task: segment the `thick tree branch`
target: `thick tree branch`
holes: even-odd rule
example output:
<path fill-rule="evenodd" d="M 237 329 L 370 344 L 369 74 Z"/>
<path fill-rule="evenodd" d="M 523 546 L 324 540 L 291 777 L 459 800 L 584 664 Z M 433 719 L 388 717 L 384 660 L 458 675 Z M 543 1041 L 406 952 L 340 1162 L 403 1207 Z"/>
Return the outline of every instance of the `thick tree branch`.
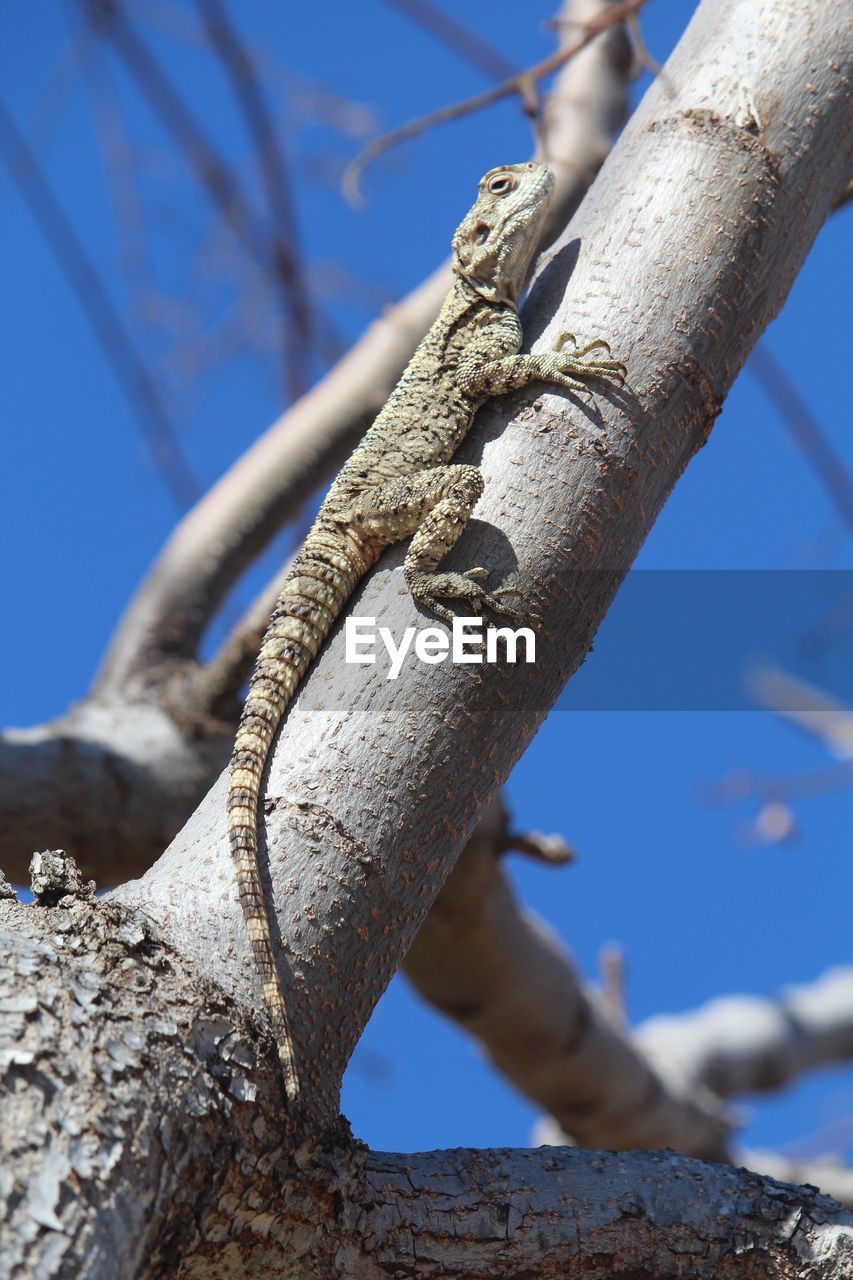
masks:
<path fill-rule="evenodd" d="M 434 1278 L 522 1278 L 552 1274 L 579 1280 L 607 1280 L 622 1274 L 645 1280 L 689 1276 L 698 1280 L 741 1280 L 746 1276 L 837 1280 L 853 1262 L 853 1216 L 810 1188 L 790 1188 L 743 1170 L 708 1165 L 669 1153 L 577 1151 L 564 1148 L 542 1148 L 532 1151 L 450 1151 L 411 1156 L 368 1155 L 365 1175 L 371 1209 L 364 1226 L 380 1242 L 352 1273 L 353 1277 L 384 1277 L 403 1258 L 407 1275 Z"/>
<path fill-rule="evenodd" d="M 505 846 L 506 814 L 500 805 L 491 805 L 457 861 L 403 962 L 403 970 L 423 998 L 477 1039 L 495 1068 L 555 1120 L 539 1131 L 540 1140 L 559 1143 L 568 1135 L 580 1146 L 620 1150 L 667 1147 L 706 1159 L 730 1159 L 729 1136 L 735 1119 L 727 1114 L 719 1098 L 779 1088 L 815 1068 L 853 1059 L 853 969 L 834 969 L 812 984 L 791 989 L 776 1000 L 744 996 L 724 997 L 693 1013 L 651 1019 L 631 1033 L 579 979 L 570 957 L 545 923 L 518 905 L 498 860 Z M 831 1181 L 823 1189 L 835 1195 L 845 1187 L 850 1172 L 821 1164 Z M 789 1160 L 790 1181 L 815 1181 Z M 773 1166 L 757 1163 L 757 1170 L 781 1177 L 781 1156 Z"/>
<path fill-rule="evenodd" d="M 294 1035 L 302 1061 L 307 1112 L 321 1122 L 336 1113 L 339 1077 L 372 1007 L 406 949 L 472 827 L 478 809 L 502 781 L 586 651 L 596 627 L 672 485 L 707 434 L 731 383 L 760 332 L 778 308 L 849 172 L 853 132 L 837 49 L 845 19 L 841 2 L 802 5 L 782 19 L 773 7 L 726 0 L 701 6 L 666 69 L 666 81 L 651 88 L 565 237 L 542 269 L 525 312 L 526 333 L 540 351 L 567 327 L 586 339 L 606 335 L 631 372 L 627 394 L 602 391 L 584 404 L 546 392 L 514 396 L 484 413 L 460 458 L 482 461 L 487 490 L 452 565 L 489 564 L 498 580 L 509 572 L 542 618 L 535 667 L 409 667 L 392 683 L 382 667 L 348 667 L 340 627 L 330 640 L 281 732 L 266 787 L 266 835 L 271 894 L 287 945 L 280 959 Z M 245 1003 L 254 1000 L 255 986 L 225 840 L 221 781 L 158 865 L 139 884 L 119 890 L 118 901 L 143 905 L 176 945 Z M 400 553 L 387 554 L 353 601 L 354 614 L 381 617 L 395 635 L 421 620 L 399 578 Z"/>
<path fill-rule="evenodd" d="M 853 1264 L 853 1216 L 810 1188 L 787 1187 L 741 1170 L 707 1165 L 669 1153 L 613 1153 L 564 1149 L 455 1151 L 410 1155 L 370 1153 L 354 1145 L 341 1124 L 298 1148 L 281 1108 L 271 1045 L 262 1053 L 236 1007 L 166 946 L 147 917 L 93 896 L 62 855 L 44 855 L 34 865 L 35 904 L 22 908 L 0 884 L 0 925 L 6 962 L 0 975 L 0 1066 L 3 1084 L 2 1168 L 14 1162 L 15 1178 L 0 1177 L 0 1258 L 9 1277 L 86 1275 L 87 1280 L 262 1275 L 274 1280 L 332 1277 L 373 1280 L 389 1276 L 518 1278 L 553 1273 L 593 1280 L 630 1269 L 636 1277 L 690 1276 L 738 1280 L 748 1274 L 834 1280 Z"/>
<path fill-rule="evenodd" d="M 700 1084 L 686 1086 L 675 1074 L 653 1064 L 610 1017 L 599 998 L 582 984 L 566 951 L 544 922 L 519 907 L 495 854 L 502 836 L 502 814 L 492 809 L 492 822 L 482 821 L 451 872 L 403 962 L 404 972 L 422 996 L 479 1040 L 492 1064 L 527 1097 L 541 1105 L 580 1146 L 619 1150 L 668 1147 L 707 1159 L 726 1159 L 730 1122 L 718 1101 Z"/>
<path fill-rule="evenodd" d="M 635 1034 L 638 1045 L 662 1070 L 665 1063 L 722 1097 L 780 1089 L 815 1068 L 853 1060 L 853 967 L 831 969 L 814 982 L 789 988 L 774 1000 L 747 995 L 719 997 L 694 1012 L 670 1016 L 656 1016 L 638 1027 Z"/>

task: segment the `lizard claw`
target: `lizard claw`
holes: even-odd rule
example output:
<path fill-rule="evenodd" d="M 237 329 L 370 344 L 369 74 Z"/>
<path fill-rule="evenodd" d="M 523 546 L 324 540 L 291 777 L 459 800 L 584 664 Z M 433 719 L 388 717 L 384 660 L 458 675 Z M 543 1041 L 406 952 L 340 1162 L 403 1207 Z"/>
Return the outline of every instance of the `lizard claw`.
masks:
<path fill-rule="evenodd" d="M 488 576 L 488 572 L 480 566 L 462 573 L 451 572 L 427 575 L 412 580 L 409 585 L 413 598 L 451 626 L 455 615 L 442 601 L 446 599 L 463 602 L 466 606 L 480 613 L 486 609 L 519 625 L 527 623 L 536 627 L 540 620 L 526 611 L 508 603 L 506 597 L 515 596 L 523 600 L 524 593 L 516 587 L 504 587 L 488 593 L 476 580 Z"/>
<path fill-rule="evenodd" d="M 582 389 L 583 384 L 578 379 L 596 377 L 607 378 L 622 386 L 627 376 L 627 368 L 621 361 L 610 359 L 611 348 L 605 339 L 596 339 L 578 347 L 575 335 L 565 331 L 560 334 L 553 350 L 556 358 L 555 379 L 574 390 Z M 591 353 L 600 351 L 606 354 L 594 356 L 591 360 L 586 358 Z"/>

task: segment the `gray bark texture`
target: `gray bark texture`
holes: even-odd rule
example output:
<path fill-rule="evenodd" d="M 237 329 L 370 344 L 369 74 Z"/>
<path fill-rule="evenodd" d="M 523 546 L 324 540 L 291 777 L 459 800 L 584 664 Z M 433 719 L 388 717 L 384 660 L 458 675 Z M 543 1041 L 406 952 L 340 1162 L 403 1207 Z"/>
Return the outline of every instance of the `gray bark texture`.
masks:
<path fill-rule="evenodd" d="M 383 667 L 346 666 L 340 627 L 312 671 L 279 736 L 267 783 L 264 853 L 283 944 L 280 962 L 305 1089 L 304 1112 L 286 1117 L 273 1054 L 252 1013 L 258 998 L 228 853 L 221 779 L 154 869 L 97 902 L 59 854 L 38 860 L 31 908 L 0 894 L 6 953 L 0 1046 L 3 1088 L 0 1259 L 11 1276 L 481 1276 L 682 1276 L 843 1277 L 853 1271 L 853 1220 L 814 1191 L 667 1154 L 532 1151 L 380 1156 L 352 1145 L 337 1114 L 340 1076 L 372 1008 L 411 942 L 477 817 L 582 659 L 620 581 L 679 474 L 702 444 L 751 345 L 781 305 L 814 237 L 849 180 L 853 133 L 844 59 L 847 9 L 841 0 L 705 0 L 565 234 L 542 264 L 523 316 L 529 344 L 544 351 L 568 328 L 582 341 L 605 336 L 629 370 L 629 387 L 584 398 L 519 394 L 486 409 L 462 455 L 485 469 L 487 491 L 451 565 L 487 564 L 497 580 L 511 577 L 542 616 L 535 666 L 407 666 L 393 683 Z M 397 635 L 419 619 L 390 553 L 356 595 L 352 612 L 374 616 Z"/>
<path fill-rule="evenodd" d="M 608 1276 L 841 1280 L 853 1266 L 853 1216 L 811 1187 L 789 1187 L 745 1170 L 700 1162 L 671 1152 L 621 1154 L 560 1148 L 375 1154 L 352 1142 L 343 1122 L 301 1140 L 282 1113 L 272 1055 L 258 1054 L 254 1032 L 238 1008 L 165 945 L 142 914 L 94 897 L 63 854 L 44 854 L 34 861 L 35 906 L 21 907 L 0 886 L 7 963 L 0 977 L 0 1070 L 14 1085 L 3 1098 L 3 1162 L 0 1168 L 0 1273 L 6 1277 L 79 1277 L 104 1280 L 265 1276 L 269 1280 L 315 1277 L 459 1277 Z"/>

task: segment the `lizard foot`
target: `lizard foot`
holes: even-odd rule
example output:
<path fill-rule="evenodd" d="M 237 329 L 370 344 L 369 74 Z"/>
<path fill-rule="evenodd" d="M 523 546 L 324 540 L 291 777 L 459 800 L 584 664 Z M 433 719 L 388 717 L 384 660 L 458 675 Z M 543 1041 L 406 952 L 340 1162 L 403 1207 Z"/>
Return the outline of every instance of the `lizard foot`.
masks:
<path fill-rule="evenodd" d="M 450 572 L 420 575 L 409 582 L 410 593 L 417 602 L 451 625 L 455 615 L 441 600 L 446 599 L 463 602 L 479 614 L 485 609 L 520 624 L 531 621 L 528 613 L 507 603 L 505 597 L 523 595 L 514 587 L 500 588 L 488 593 L 477 580 L 488 577 L 488 571 L 479 566 L 463 573 Z"/>
<path fill-rule="evenodd" d="M 578 347 L 575 335 L 564 331 L 560 335 L 552 353 L 554 380 L 576 389 L 584 389 L 584 384 L 580 379 L 595 377 L 607 378 L 622 386 L 627 375 L 627 369 L 621 361 L 610 359 L 610 346 L 604 339 L 597 339 Z M 588 359 L 589 353 L 601 351 L 607 354 Z M 566 350 L 567 345 L 571 345 L 571 350 Z"/>

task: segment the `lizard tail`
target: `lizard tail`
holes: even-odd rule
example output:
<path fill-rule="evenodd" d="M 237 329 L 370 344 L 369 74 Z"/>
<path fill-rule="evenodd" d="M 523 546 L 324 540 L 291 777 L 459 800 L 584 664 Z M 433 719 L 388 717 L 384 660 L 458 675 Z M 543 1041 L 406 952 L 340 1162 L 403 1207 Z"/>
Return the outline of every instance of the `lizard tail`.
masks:
<path fill-rule="evenodd" d="M 303 552 L 286 582 L 265 635 L 237 731 L 231 763 L 227 800 L 229 842 L 234 863 L 239 897 L 278 1052 L 288 1103 L 295 1104 L 300 1088 L 299 1072 L 272 943 L 266 900 L 259 873 L 257 831 L 262 779 L 276 730 L 308 666 L 319 651 L 363 569 L 338 558 L 334 564 L 325 555 L 309 557 Z"/>

